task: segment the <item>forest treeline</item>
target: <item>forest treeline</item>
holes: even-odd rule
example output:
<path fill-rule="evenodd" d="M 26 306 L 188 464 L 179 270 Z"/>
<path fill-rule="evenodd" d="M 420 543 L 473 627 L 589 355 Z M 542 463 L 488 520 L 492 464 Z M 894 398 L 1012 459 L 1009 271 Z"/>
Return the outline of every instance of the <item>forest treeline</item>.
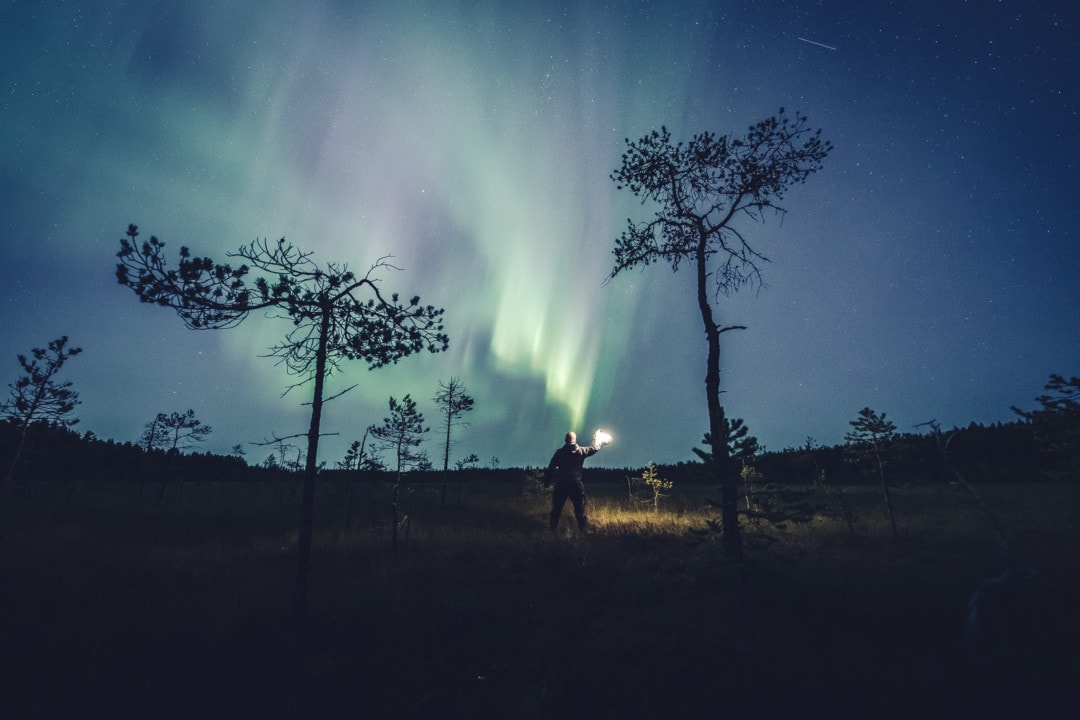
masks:
<path fill-rule="evenodd" d="M 18 475 L 33 482 L 70 483 L 134 483 L 156 488 L 163 482 L 266 482 L 298 480 L 303 472 L 286 466 L 249 465 L 239 456 L 145 448 L 137 443 L 100 439 L 91 432 L 79 433 L 69 427 L 41 422 L 33 425 L 19 461 Z M 887 450 L 888 483 L 902 486 L 951 482 L 957 470 L 970 482 L 987 483 L 1038 482 L 1061 478 L 1053 471 L 1058 461 L 1041 449 L 1032 422 L 1018 421 L 985 425 L 975 423 L 943 433 L 949 439 L 947 467 L 939 439 L 932 433 L 896 434 Z M 878 480 L 863 464 L 852 461 L 850 445 L 820 446 L 809 440 L 804 447 L 762 452 L 753 458 L 753 467 L 769 482 L 796 485 L 818 483 L 845 485 L 872 483 Z M 541 468 L 500 468 L 476 467 L 449 471 L 454 482 L 523 482 L 536 475 Z M 656 467 L 661 476 L 677 483 L 707 484 L 715 480 L 705 462 L 694 460 Z M 394 482 L 394 471 L 323 469 L 319 472 L 322 481 Z M 644 468 L 609 468 L 597 466 L 587 468 L 587 483 L 625 483 L 627 478 L 640 476 Z M 5 466 L 13 460 L 18 440 L 18 426 L 10 421 L 0 423 L 0 462 Z M 438 470 L 409 471 L 409 482 L 440 482 L 443 474 Z"/>

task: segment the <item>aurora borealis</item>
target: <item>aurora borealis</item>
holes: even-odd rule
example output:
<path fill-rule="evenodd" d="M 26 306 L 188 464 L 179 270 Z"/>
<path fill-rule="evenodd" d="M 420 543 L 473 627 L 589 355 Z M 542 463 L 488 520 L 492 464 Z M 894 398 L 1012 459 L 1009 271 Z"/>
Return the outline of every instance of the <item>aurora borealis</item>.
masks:
<path fill-rule="evenodd" d="M 0 340 L 0 380 L 15 380 L 14 356 L 64 334 L 85 351 L 65 368 L 81 396 L 79 429 L 121 441 L 134 440 L 155 413 L 192 409 L 215 430 L 203 449 L 214 451 L 305 430 L 305 388 L 281 394 L 295 380 L 262 355 L 288 331 L 285 321 L 252 317 L 236 330 L 194 333 L 164 309 L 143 306 L 113 279 L 114 255 L 127 224 L 216 260 L 257 237 L 285 237 L 323 262 L 344 262 L 361 271 L 386 254 L 401 271 L 384 275 L 385 288 L 445 308 L 451 351 L 369 373 L 359 363 L 334 376 L 328 392 L 359 386 L 326 407 L 323 458 L 331 467 L 351 441 L 386 415 L 388 397 L 411 394 L 434 427 L 437 382 L 457 375 L 477 401 L 451 457 L 473 454 L 504 466 L 544 464 L 568 428 L 587 436 L 601 426 L 616 437 L 595 462 L 628 467 L 690 459 L 706 428 L 703 339 L 689 272 L 653 267 L 606 282 L 613 245 L 627 218 L 648 215 L 609 179 L 628 138 L 665 125 L 679 138 L 698 132 L 737 133 L 783 106 L 805 113 L 836 147 L 823 172 L 785 198 L 788 215 L 747 229 L 767 250 L 766 289 L 719 299 L 720 320 L 750 328 L 725 336 L 724 403 L 769 448 L 839 440 L 862 406 L 886 412 L 903 431 L 935 417 L 944 426 L 1012 419 L 1011 404 L 1029 408 L 1050 373 L 1077 374 L 1080 357 L 1079 207 L 1080 53 L 1076 47 L 1077 10 L 1048 2 L 372 2 L 114 2 L 7 2 L 0 10 L 0 206 L 3 336 Z M 274 450 L 244 445 L 251 463 Z"/>

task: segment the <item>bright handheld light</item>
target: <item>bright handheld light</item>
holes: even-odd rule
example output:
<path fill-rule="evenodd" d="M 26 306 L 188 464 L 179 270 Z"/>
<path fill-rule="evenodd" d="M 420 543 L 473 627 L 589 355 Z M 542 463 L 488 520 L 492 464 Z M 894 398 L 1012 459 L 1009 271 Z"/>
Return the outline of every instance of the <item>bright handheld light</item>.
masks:
<path fill-rule="evenodd" d="M 594 445 L 601 447 L 605 444 L 612 442 L 612 436 L 602 430 L 597 430 L 594 435 L 593 441 Z"/>

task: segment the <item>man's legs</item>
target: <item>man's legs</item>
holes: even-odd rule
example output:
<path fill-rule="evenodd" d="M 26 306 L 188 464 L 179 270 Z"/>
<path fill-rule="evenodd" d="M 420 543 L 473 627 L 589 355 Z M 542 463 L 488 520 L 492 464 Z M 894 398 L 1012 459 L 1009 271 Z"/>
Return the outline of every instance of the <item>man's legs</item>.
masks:
<path fill-rule="evenodd" d="M 552 509 L 550 515 L 550 527 L 552 531 L 556 530 L 558 525 L 561 513 L 567 497 L 567 487 L 562 483 L 557 480 L 553 487 L 552 496 Z"/>
<path fill-rule="evenodd" d="M 583 483 L 579 480 L 570 488 L 569 497 L 573 505 L 575 515 L 579 529 L 584 530 L 587 526 L 586 503 L 586 498 Z"/>

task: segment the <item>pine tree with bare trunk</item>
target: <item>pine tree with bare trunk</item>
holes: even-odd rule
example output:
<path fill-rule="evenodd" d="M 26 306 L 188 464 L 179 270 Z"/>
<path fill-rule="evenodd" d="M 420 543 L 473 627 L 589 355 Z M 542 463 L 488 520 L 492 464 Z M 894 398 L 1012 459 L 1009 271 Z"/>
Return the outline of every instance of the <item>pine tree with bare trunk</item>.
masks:
<path fill-rule="evenodd" d="M 833 146 L 808 126 L 807 118 L 797 113 L 790 118 L 781 107 L 778 114 L 751 126 L 744 137 L 718 136 L 708 131 L 696 135 L 688 142 L 673 143 L 666 127 L 633 141 L 627 139 L 621 165 L 611 176 L 619 189 L 627 189 L 653 212 L 652 219 L 636 222 L 628 218 L 628 227 L 614 243 L 615 263 L 608 280 L 629 269 L 664 261 L 676 272 L 682 263 L 690 263 L 696 272 L 696 297 L 707 340 L 705 385 L 714 471 L 721 489 L 723 541 L 726 550 L 737 554 L 741 545 L 738 520 L 739 475 L 729 459 L 721 401 L 720 347 L 722 334 L 745 327 L 720 323 L 714 301 L 746 285 L 760 285 L 762 264 L 769 260 L 758 245 L 745 234 L 744 223 L 760 223 L 770 214 L 785 214 L 780 204 L 786 192 L 819 170 Z"/>
<path fill-rule="evenodd" d="M 445 507 L 449 467 L 449 455 L 452 444 L 451 437 L 451 431 L 453 427 L 467 425 L 462 419 L 463 414 L 470 411 L 474 408 L 474 399 L 468 395 L 464 384 L 458 377 L 451 377 L 449 381 L 440 383 L 439 390 L 433 399 L 443 412 L 442 420 L 445 431 L 444 456 L 444 464 L 442 474 L 441 507 Z"/>
<path fill-rule="evenodd" d="M 0 483 L 0 492 L 12 481 L 32 425 L 40 422 L 69 427 L 77 423 L 78 419 L 72 417 L 75 407 L 80 403 L 70 381 L 58 382 L 55 377 L 68 359 L 82 352 L 81 348 L 67 347 L 68 337 L 64 336 L 49 342 L 48 348 L 34 348 L 31 352 L 31 358 L 21 354 L 16 357 L 25 374 L 9 386 L 10 398 L 0 405 L 0 416 L 5 417 L 16 425 L 18 438 L 12 461 L 4 478 Z"/>
<path fill-rule="evenodd" d="M 391 396 L 389 402 L 390 415 L 384 419 L 383 424 L 371 429 L 372 438 L 385 450 L 389 452 L 394 460 L 396 473 L 392 502 L 392 548 L 397 551 L 398 531 L 403 519 L 400 510 L 400 493 L 403 475 L 407 470 L 421 468 L 427 461 L 426 454 L 416 449 L 421 445 L 424 435 L 431 429 L 424 426 L 424 418 L 422 413 L 418 412 L 415 401 L 408 394 L 399 402 Z"/>
<path fill-rule="evenodd" d="M 318 466 L 318 448 L 324 403 L 338 396 L 325 397 L 325 380 L 346 360 L 362 360 L 373 370 L 422 351 L 441 352 L 449 346 L 442 324 L 443 309 L 421 304 L 418 295 L 403 303 L 397 294 L 384 293 L 380 274 L 396 269 L 388 255 L 378 259 L 364 274 L 357 274 L 341 263 L 316 264 L 310 252 L 301 251 L 283 238 L 273 243 L 261 238 L 228 255 L 238 266 L 193 256 L 187 247 L 181 247 L 176 270 L 167 267 L 163 242 L 154 237 L 139 243 L 137 226 L 130 225 L 121 245 L 116 273 L 119 282 L 133 290 L 141 301 L 173 309 L 190 329 L 234 328 L 254 311 L 269 311 L 290 322 L 291 328 L 270 353 L 289 373 L 302 378 L 285 391 L 310 383 L 312 387 L 311 410 L 305 461 L 300 532 L 298 536 L 298 568 L 293 600 L 293 613 L 301 623 L 306 622 L 308 581 L 313 527 L 314 489 Z"/>
<path fill-rule="evenodd" d="M 187 449 L 204 440 L 212 431 L 212 427 L 204 424 L 196 417 L 192 408 L 185 413 L 173 412 L 169 414 L 158 413 L 153 420 L 147 423 L 143 434 L 140 438 L 140 444 L 148 452 L 154 448 L 176 451 Z"/>
<path fill-rule="evenodd" d="M 845 435 L 849 456 L 856 462 L 873 467 L 877 473 L 882 486 L 884 502 L 887 510 L 891 528 L 894 539 L 898 539 L 899 535 L 891 502 L 891 495 L 885 471 L 886 460 L 896 438 L 896 426 L 886 418 L 886 413 L 879 414 L 866 406 L 859 413 L 859 418 L 849 422 L 853 429 Z"/>

